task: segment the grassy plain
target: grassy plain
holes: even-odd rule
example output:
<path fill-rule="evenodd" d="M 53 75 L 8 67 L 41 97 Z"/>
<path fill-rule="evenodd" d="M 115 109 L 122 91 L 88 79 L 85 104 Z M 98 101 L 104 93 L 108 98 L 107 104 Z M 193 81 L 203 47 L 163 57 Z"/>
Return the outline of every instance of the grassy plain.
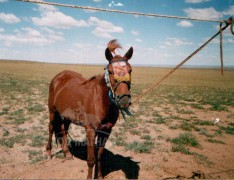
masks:
<path fill-rule="evenodd" d="M 223 77 L 218 69 L 178 69 L 177 71 L 153 90 L 153 91 L 131 107 L 134 117 L 129 117 L 126 122 L 120 118 L 112 133 L 106 147 L 113 153 L 117 153 L 125 157 L 130 156 L 135 161 L 140 163 L 139 178 L 157 179 L 182 176 L 187 178 L 191 176 L 193 171 L 203 172 L 206 178 L 234 178 L 234 143 L 233 139 L 234 131 L 234 70 L 226 70 Z M 31 176 L 36 170 L 46 168 L 45 163 L 40 166 L 39 162 L 50 163 L 45 160 L 44 152 L 47 141 L 48 112 L 47 105 L 48 87 L 51 79 L 58 73 L 66 69 L 77 71 L 87 78 L 97 74 L 104 73 L 103 66 L 53 64 L 17 61 L 6 61 L 0 60 L 0 67 L 0 151 L 1 155 L 0 160 L 2 165 L 0 171 L 0 178 L 85 178 L 86 172 L 82 172 L 80 176 L 65 176 L 59 172 L 56 176 Z M 133 67 L 132 78 L 132 101 L 168 72 L 171 68 L 141 67 Z M 81 127 L 71 126 L 70 133 L 73 139 L 84 140 L 84 131 Z M 118 171 L 108 173 L 106 178 L 127 178 L 126 173 Z M 61 154 L 57 153 L 55 158 L 61 159 Z M 24 171 L 31 167 L 31 174 Z M 54 152 L 58 151 L 61 149 L 55 149 Z M 218 119 L 218 123 L 213 123 Z M 77 163 L 81 161 L 76 159 Z"/>

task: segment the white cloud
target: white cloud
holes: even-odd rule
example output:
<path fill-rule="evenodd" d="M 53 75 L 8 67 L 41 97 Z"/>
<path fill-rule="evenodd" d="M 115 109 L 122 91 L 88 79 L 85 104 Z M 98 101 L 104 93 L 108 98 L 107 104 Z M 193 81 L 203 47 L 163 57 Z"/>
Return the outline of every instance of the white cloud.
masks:
<path fill-rule="evenodd" d="M 187 15 L 188 17 L 193 18 L 209 19 L 218 19 L 223 17 L 223 14 L 222 13 L 217 11 L 212 7 L 208 8 L 198 9 L 190 8 L 184 9 L 184 11 Z"/>
<path fill-rule="evenodd" d="M 52 32 L 45 34 L 45 32 L 42 33 L 35 29 L 29 28 L 30 27 L 26 27 L 19 30 L 15 30 L 14 32 L 16 33 L 12 34 L 0 34 L 0 41 L 4 41 L 2 42 L 6 45 L 4 46 L 11 46 L 14 44 L 30 44 L 42 46 L 55 43 L 56 42 L 64 40 L 63 36 L 60 35 L 56 33 Z"/>
<path fill-rule="evenodd" d="M 76 43 L 73 45 L 77 48 L 82 49 L 88 49 L 92 47 L 92 45 L 88 43 Z"/>
<path fill-rule="evenodd" d="M 58 31 L 56 31 L 52 29 L 45 27 L 44 27 L 41 29 L 50 35 L 63 36 L 63 33 Z"/>
<path fill-rule="evenodd" d="M 114 6 L 121 7 L 123 6 L 123 4 L 119 2 L 120 3 L 116 3 L 113 1 L 107 5 L 110 7 Z"/>
<path fill-rule="evenodd" d="M 131 33 L 132 35 L 137 36 L 140 34 L 139 31 L 132 30 Z"/>
<path fill-rule="evenodd" d="M 0 33 L 5 31 L 4 28 L 0 28 Z"/>
<path fill-rule="evenodd" d="M 37 5 L 40 7 L 38 9 L 34 9 L 42 12 L 51 11 L 57 11 L 57 8 L 54 6 L 42 4 Z"/>
<path fill-rule="evenodd" d="M 134 40 L 137 42 L 143 42 L 143 40 L 138 38 Z"/>
<path fill-rule="evenodd" d="M 0 20 L 5 21 L 3 22 L 11 24 L 20 22 L 20 19 L 13 14 L 12 13 L 8 14 L 4 13 L 0 13 Z"/>
<path fill-rule="evenodd" d="M 72 27 L 86 27 L 89 25 L 83 20 L 77 20 L 70 16 L 68 16 L 62 13 L 57 11 L 58 12 L 49 12 L 43 13 L 41 18 L 39 18 L 35 17 L 31 18 L 34 24 L 40 26 L 44 26 L 63 29 L 68 29 Z"/>
<path fill-rule="evenodd" d="M 41 12 L 41 17 L 33 17 L 31 18 L 32 22 L 36 25 L 41 26 L 51 27 L 59 29 L 68 29 L 72 27 L 87 27 L 88 25 L 86 21 L 82 20 L 77 20 L 74 18 L 70 16 L 66 15 L 61 12 L 58 11 L 54 6 L 40 5 L 39 4 L 39 8 L 34 10 Z"/>
<path fill-rule="evenodd" d="M 234 43 L 234 40 L 230 38 L 225 41 L 228 43 Z"/>
<path fill-rule="evenodd" d="M 92 0 L 95 2 L 101 2 L 103 0 Z"/>
<path fill-rule="evenodd" d="M 193 43 L 188 41 L 184 38 L 177 38 L 171 37 L 167 37 L 166 41 L 165 41 L 161 47 L 162 49 L 162 47 L 175 46 L 177 47 L 185 45 L 192 45 Z"/>
<path fill-rule="evenodd" d="M 0 3 L 7 2 L 7 0 L 0 0 Z"/>
<path fill-rule="evenodd" d="M 228 37 L 226 36 L 233 37 L 233 35 L 229 29 L 228 30 L 222 31 L 223 36 Z M 221 30 L 220 29 L 220 26 L 216 24 L 217 25 L 213 25 L 214 29 L 217 31 Z M 221 26 L 223 27 L 226 25 L 224 24 Z"/>
<path fill-rule="evenodd" d="M 198 3 L 209 2 L 211 0 L 185 0 L 186 3 L 195 3 L 193 4 Z"/>
<path fill-rule="evenodd" d="M 224 10 L 223 13 L 225 15 L 233 16 L 234 14 L 234 6 L 230 6 L 229 9 L 228 8 L 225 12 Z"/>
<path fill-rule="evenodd" d="M 189 27 L 193 27 L 193 24 L 189 21 L 183 20 L 179 22 L 178 21 L 177 26 L 185 27 L 185 28 Z"/>
<path fill-rule="evenodd" d="M 225 37 L 227 38 L 223 38 L 222 42 L 226 44 L 230 44 L 234 43 L 234 40 L 231 38 Z M 216 38 L 211 41 L 212 44 L 215 44 L 219 45 L 220 43 L 220 39 L 218 38 Z M 209 38 L 207 37 L 203 39 L 203 43 L 198 44 L 201 45 L 205 42 L 211 38 Z"/>
<path fill-rule="evenodd" d="M 115 25 L 108 21 L 103 20 L 99 19 L 96 17 L 90 17 L 88 21 L 89 25 L 92 25 L 97 27 L 91 32 L 95 35 L 99 37 L 108 38 L 112 38 L 111 32 L 112 33 L 120 33 L 124 32 L 124 29 L 123 28 L 119 26 L 115 26 Z"/>

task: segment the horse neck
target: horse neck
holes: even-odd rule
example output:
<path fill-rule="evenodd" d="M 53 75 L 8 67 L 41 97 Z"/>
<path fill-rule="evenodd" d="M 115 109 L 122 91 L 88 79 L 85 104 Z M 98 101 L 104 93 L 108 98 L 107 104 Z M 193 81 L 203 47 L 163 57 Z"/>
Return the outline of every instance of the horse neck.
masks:
<path fill-rule="evenodd" d="M 100 87 L 102 91 L 102 96 L 107 97 L 108 97 L 108 90 L 105 79 L 104 78 L 104 74 L 97 76 L 96 81 L 96 82 Z"/>

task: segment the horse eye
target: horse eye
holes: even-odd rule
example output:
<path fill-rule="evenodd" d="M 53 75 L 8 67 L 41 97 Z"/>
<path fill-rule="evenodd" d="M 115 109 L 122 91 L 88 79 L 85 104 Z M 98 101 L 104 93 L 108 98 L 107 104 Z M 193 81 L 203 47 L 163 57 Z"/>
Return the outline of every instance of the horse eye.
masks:
<path fill-rule="evenodd" d="M 112 63 L 113 68 L 114 67 L 118 66 L 118 65 L 117 61 L 116 63 Z"/>
<path fill-rule="evenodd" d="M 122 61 L 121 63 L 120 61 L 120 66 L 123 66 L 121 67 L 126 66 L 126 62 Z"/>

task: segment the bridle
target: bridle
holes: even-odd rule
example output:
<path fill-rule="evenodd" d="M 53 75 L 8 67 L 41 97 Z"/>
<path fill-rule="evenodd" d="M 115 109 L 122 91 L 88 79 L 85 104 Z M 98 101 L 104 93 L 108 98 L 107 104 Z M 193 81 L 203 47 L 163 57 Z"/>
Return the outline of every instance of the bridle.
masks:
<path fill-rule="evenodd" d="M 120 103 L 119 105 L 121 99 L 125 97 L 128 97 L 129 101 L 128 103 L 131 104 L 131 85 L 130 81 L 122 80 L 118 80 L 118 83 L 113 87 L 110 81 L 110 75 L 108 70 L 108 66 L 112 64 L 113 63 L 109 63 L 104 69 L 105 70 L 105 74 L 104 79 L 105 77 L 106 84 L 109 90 L 108 94 L 111 102 L 115 104 L 120 110 L 126 110 L 123 108 L 121 108 Z M 127 86 L 130 92 L 129 94 L 116 95 L 116 93 L 115 93 L 118 87 L 121 83 L 125 83 Z M 118 61 L 114 61 L 117 62 L 122 62 L 120 61 L 127 62 L 124 60 L 120 60 Z"/>

